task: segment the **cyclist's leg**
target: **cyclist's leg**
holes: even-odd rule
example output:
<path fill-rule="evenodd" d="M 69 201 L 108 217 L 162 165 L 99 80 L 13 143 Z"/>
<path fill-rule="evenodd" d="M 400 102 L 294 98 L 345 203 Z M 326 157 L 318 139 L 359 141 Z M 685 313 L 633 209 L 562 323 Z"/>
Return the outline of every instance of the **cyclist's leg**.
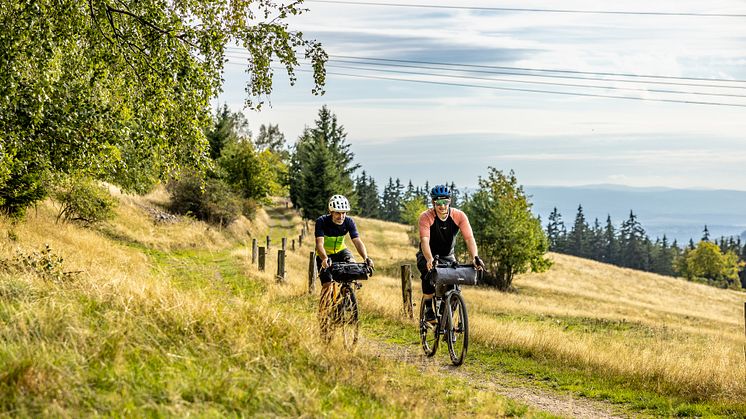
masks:
<path fill-rule="evenodd" d="M 435 313 L 433 307 L 432 299 L 435 292 L 435 288 L 430 282 L 428 276 L 427 263 L 422 252 L 418 252 L 416 256 L 417 258 L 417 267 L 420 273 L 422 294 L 422 303 L 425 309 L 424 313 L 427 320 L 435 320 Z"/>

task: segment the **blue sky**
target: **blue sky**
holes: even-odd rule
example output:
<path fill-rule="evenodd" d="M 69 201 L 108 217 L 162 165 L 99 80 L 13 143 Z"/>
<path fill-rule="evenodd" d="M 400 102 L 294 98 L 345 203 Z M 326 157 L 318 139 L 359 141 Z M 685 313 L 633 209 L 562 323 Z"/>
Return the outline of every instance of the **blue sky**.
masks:
<path fill-rule="evenodd" d="M 716 88 L 644 83 L 640 80 L 699 83 L 688 79 L 632 79 L 637 83 L 619 81 L 623 77 L 595 75 L 596 81 L 537 77 L 538 73 L 523 77 L 477 73 L 448 73 L 451 77 L 427 75 L 437 71 L 400 67 L 393 70 L 420 73 L 408 74 L 364 70 L 328 66 L 328 72 L 491 87 L 482 88 L 362 78 L 328 74 L 325 96 L 312 96 L 309 73 L 298 72 L 298 83 L 291 88 L 280 70 L 275 78 L 275 89 L 262 112 L 244 111 L 255 133 L 261 124 L 277 123 L 289 142 L 294 142 L 306 126 L 312 126 L 321 105 L 328 105 L 344 127 L 357 161 L 381 186 L 391 177 L 419 184 L 452 181 L 459 186 L 474 186 L 489 166 L 515 171 L 520 182 L 527 185 L 579 185 L 609 183 L 629 185 L 746 190 L 746 97 L 746 82 L 725 83 L 733 88 Z M 308 12 L 289 22 L 308 38 L 320 41 L 334 60 L 329 64 L 351 66 L 338 60 L 343 56 L 473 65 L 580 71 L 584 72 L 746 80 L 746 17 L 731 17 L 488 11 L 484 10 L 372 6 L 307 2 Z M 571 1 L 555 2 L 423 1 L 414 0 L 397 3 L 450 6 L 746 15 L 746 3 L 734 0 L 711 1 L 607 2 Z M 224 92 L 218 100 L 236 110 L 242 110 L 246 77 L 240 64 L 226 65 Z M 617 99 L 529 92 L 503 89 L 545 90 L 650 99 Z M 742 107 L 656 102 L 656 98 L 731 103 Z M 513 80 L 496 82 L 453 77 L 457 74 Z M 579 88 L 536 83 L 595 84 L 603 88 Z M 662 89 L 707 93 L 721 96 L 662 93 Z M 231 63 L 241 63 L 241 52 L 233 51 Z"/>

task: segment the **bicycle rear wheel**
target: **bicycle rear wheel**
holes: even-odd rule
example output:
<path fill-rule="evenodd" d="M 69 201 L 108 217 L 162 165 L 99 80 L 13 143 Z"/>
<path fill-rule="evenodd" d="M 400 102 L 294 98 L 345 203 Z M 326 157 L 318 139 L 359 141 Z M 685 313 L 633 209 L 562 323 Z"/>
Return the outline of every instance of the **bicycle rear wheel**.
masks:
<path fill-rule="evenodd" d="M 419 324 L 421 341 L 424 352 L 428 357 L 434 356 L 437 351 L 439 342 L 437 331 L 438 329 L 436 325 L 426 321 L 425 314 L 425 298 L 423 297 L 420 304 Z"/>
<path fill-rule="evenodd" d="M 446 331 L 449 353 L 452 363 L 457 366 L 462 364 L 467 352 L 469 335 L 468 318 L 465 303 L 462 296 L 456 292 L 449 296 L 447 310 L 448 322 Z"/>
<path fill-rule="evenodd" d="M 357 342 L 359 337 L 359 328 L 358 307 L 354 291 L 348 286 L 343 286 L 341 290 L 341 297 L 339 309 L 339 322 L 341 329 L 345 348 L 349 350 L 353 349 Z"/>
<path fill-rule="evenodd" d="M 335 306 L 335 302 L 337 294 L 337 284 L 332 282 L 326 290 L 322 290 L 319 301 L 319 309 L 318 316 L 320 331 L 320 337 L 323 343 L 328 344 L 332 339 L 334 334 L 335 320 L 334 316 Z"/>

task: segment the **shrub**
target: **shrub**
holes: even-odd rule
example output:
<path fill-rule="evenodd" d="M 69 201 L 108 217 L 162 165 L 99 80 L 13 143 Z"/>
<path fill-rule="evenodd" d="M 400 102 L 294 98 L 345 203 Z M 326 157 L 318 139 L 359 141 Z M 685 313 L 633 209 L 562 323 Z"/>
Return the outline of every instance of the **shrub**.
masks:
<path fill-rule="evenodd" d="M 242 200 L 232 192 L 227 184 L 217 179 L 211 179 L 203 180 L 194 173 L 185 173 L 180 178 L 170 181 L 166 188 L 171 194 L 170 210 L 175 213 L 192 216 L 199 220 L 222 226 L 226 226 L 235 220 L 241 214 L 255 212 L 255 207 L 251 207 L 248 203 L 244 204 Z"/>
<path fill-rule="evenodd" d="M 77 221 L 89 225 L 113 218 L 116 202 L 110 195 L 107 189 L 90 178 L 80 177 L 68 177 L 62 181 L 58 187 L 53 191 L 52 196 L 61 206 L 57 219 L 66 222 Z"/>

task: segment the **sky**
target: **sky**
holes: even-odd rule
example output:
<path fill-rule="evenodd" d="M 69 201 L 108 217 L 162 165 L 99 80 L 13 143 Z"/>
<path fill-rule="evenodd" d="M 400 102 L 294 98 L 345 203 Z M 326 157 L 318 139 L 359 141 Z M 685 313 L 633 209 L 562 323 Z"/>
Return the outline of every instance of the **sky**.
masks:
<path fill-rule="evenodd" d="M 382 187 L 391 178 L 418 185 L 453 182 L 459 187 L 474 187 L 491 167 L 504 171 L 514 170 L 521 184 L 565 186 L 598 184 L 746 190 L 746 3 L 740 0 L 691 1 L 687 0 L 648 2 L 534 1 L 380 0 L 375 6 L 307 1 L 303 4 L 309 11 L 288 21 L 291 27 L 320 42 L 331 57 L 327 67 L 326 94 L 315 97 L 311 92 L 311 73 L 299 71 L 297 84 L 291 87 L 282 71 L 275 73 L 274 90 L 261 112 L 243 110 L 255 134 L 261 124 L 277 124 L 289 143 L 294 143 L 305 127 L 314 125 L 319 109 L 326 104 L 344 127 L 356 161 Z M 242 110 L 248 76 L 243 72 L 247 54 L 231 47 L 224 77 L 224 90 L 215 103 L 226 104 L 235 111 Z M 546 10 L 600 11 L 625 13 L 586 13 L 550 12 Z M 379 3 L 430 6 L 439 7 L 393 7 Z M 670 102 L 712 102 L 736 106 Z M 598 87 L 562 86 L 558 84 L 593 85 Z M 529 10 L 487 10 L 500 7 Z"/>

